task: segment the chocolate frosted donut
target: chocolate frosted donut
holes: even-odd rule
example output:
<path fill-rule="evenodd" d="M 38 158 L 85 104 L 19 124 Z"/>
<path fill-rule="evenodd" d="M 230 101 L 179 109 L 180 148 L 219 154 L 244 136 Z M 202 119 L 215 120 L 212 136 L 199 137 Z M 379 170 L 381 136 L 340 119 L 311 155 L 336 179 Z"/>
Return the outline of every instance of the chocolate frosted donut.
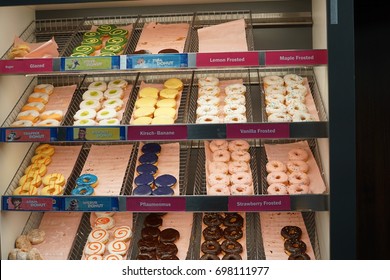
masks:
<path fill-rule="evenodd" d="M 159 243 L 156 248 L 156 253 L 157 257 L 161 259 L 162 258 L 168 256 L 176 255 L 178 251 L 178 249 L 176 245 L 172 243 Z"/>
<path fill-rule="evenodd" d="M 241 244 L 236 241 L 230 240 L 226 240 L 222 242 L 221 247 L 224 252 L 230 254 L 241 254 L 243 250 L 243 248 Z"/>
<path fill-rule="evenodd" d="M 218 226 L 207 226 L 202 232 L 203 235 L 205 240 L 215 240 L 215 241 L 220 239 L 223 235 L 223 230 Z"/>
<path fill-rule="evenodd" d="M 201 251 L 206 254 L 211 254 L 218 255 L 221 251 L 221 246 L 217 241 L 211 240 L 207 240 L 203 242 L 201 246 Z"/>
<path fill-rule="evenodd" d="M 223 224 L 227 227 L 234 226 L 238 227 L 242 227 L 243 225 L 243 217 L 237 213 L 227 213 L 225 219 L 223 220 Z"/>
<path fill-rule="evenodd" d="M 158 52 L 159 54 L 164 53 L 179 53 L 179 51 L 175 49 L 163 49 Z"/>
<path fill-rule="evenodd" d="M 154 214 L 150 214 L 145 218 L 144 225 L 147 226 L 154 227 L 158 227 L 162 225 L 162 218 L 158 215 Z"/>
<path fill-rule="evenodd" d="M 222 259 L 223 260 L 242 260 L 242 259 L 241 255 L 237 254 L 232 254 L 228 253 L 230 254 L 225 254 Z"/>
<path fill-rule="evenodd" d="M 170 228 L 169 228 L 162 230 L 160 233 L 160 242 L 165 243 L 173 243 L 180 238 L 180 234 L 176 229 Z"/>
<path fill-rule="evenodd" d="M 141 149 L 142 152 L 145 153 L 150 153 L 159 154 L 161 151 L 161 145 L 157 143 L 148 143 L 144 145 L 143 145 Z"/>
<path fill-rule="evenodd" d="M 287 255 L 296 254 L 301 254 L 305 252 L 307 247 L 306 248 L 306 244 L 301 240 L 297 239 L 286 239 L 284 243 L 284 250 Z"/>
<path fill-rule="evenodd" d="M 220 260 L 220 259 L 217 255 L 211 254 L 205 254 L 201 256 L 200 260 Z"/>
<path fill-rule="evenodd" d="M 161 260 L 179 260 L 179 258 L 175 255 L 165 255 L 161 257 Z"/>
<path fill-rule="evenodd" d="M 282 236 L 284 240 L 289 239 L 300 239 L 302 234 L 302 230 L 298 226 L 294 226 L 288 225 L 289 226 L 284 226 L 281 230 L 281 236 Z"/>
<path fill-rule="evenodd" d="M 139 239 L 137 246 L 138 244 L 138 249 L 140 253 L 148 253 L 153 252 L 155 253 L 158 242 L 157 240 L 153 241 L 145 240 L 141 239 L 140 241 Z"/>
<path fill-rule="evenodd" d="M 139 175 L 144 174 L 148 174 L 153 175 L 157 173 L 158 167 L 152 164 L 139 164 L 141 165 L 137 166 L 136 170 Z"/>
<path fill-rule="evenodd" d="M 139 162 L 142 164 L 153 164 L 157 163 L 158 159 L 158 156 L 156 154 L 152 153 L 145 153 L 139 157 Z"/>
<path fill-rule="evenodd" d="M 158 227 L 154 227 L 148 226 L 146 227 L 145 227 L 141 230 L 141 234 L 142 238 L 147 239 L 149 239 L 151 237 L 153 239 L 157 239 L 159 237 L 160 233 L 160 229 Z"/>
<path fill-rule="evenodd" d="M 157 257 L 155 252 L 142 252 L 144 253 L 139 253 L 137 256 L 137 260 L 157 260 Z"/>
<path fill-rule="evenodd" d="M 288 260 L 309 260 L 311 259 L 309 255 L 305 253 L 299 253 L 295 254 L 291 254 L 288 258 Z"/>
<path fill-rule="evenodd" d="M 239 227 L 229 226 L 231 227 L 226 227 L 223 231 L 223 235 L 225 239 L 230 240 L 237 240 L 242 238 L 243 236 L 243 232 L 241 228 Z"/>
<path fill-rule="evenodd" d="M 223 218 L 220 214 L 216 213 L 205 213 L 203 217 L 203 223 L 207 225 L 208 226 L 218 226 L 223 223 Z"/>

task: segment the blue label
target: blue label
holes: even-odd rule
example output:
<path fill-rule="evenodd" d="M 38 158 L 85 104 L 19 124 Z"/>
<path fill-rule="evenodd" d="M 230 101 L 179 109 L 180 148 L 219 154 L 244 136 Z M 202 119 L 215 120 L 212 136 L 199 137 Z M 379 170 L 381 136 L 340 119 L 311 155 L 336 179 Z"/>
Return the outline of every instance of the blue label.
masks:
<path fill-rule="evenodd" d="M 160 54 L 154 55 L 146 54 L 144 55 L 133 55 L 127 56 L 127 69 L 132 69 L 153 68 L 177 68 L 188 67 L 188 54 Z"/>
<path fill-rule="evenodd" d="M 118 198 L 114 197 L 103 197 L 81 196 L 73 196 L 64 198 L 64 211 L 119 211 L 119 203 Z"/>

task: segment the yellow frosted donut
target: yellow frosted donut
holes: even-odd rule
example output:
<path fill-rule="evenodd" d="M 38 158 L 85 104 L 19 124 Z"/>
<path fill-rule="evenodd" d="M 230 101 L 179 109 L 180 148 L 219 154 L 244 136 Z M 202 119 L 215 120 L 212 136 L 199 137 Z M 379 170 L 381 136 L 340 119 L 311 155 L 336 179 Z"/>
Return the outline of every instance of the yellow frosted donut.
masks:
<path fill-rule="evenodd" d="M 55 150 L 53 146 L 49 144 L 40 144 L 35 150 L 35 154 L 41 154 L 49 156 L 52 156 L 55 152 Z"/>
<path fill-rule="evenodd" d="M 101 105 L 99 100 L 95 99 L 85 99 L 87 100 L 83 100 L 79 105 L 79 108 L 82 109 L 92 109 L 96 111 L 97 111 L 101 109 Z"/>
<path fill-rule="evenodd" d="M 34 173 L 38 173 L 41 177 L 45 175 L 47 171 L 47 169 L 46 165 L 42 164 L 39 164 L 35 163 L 37 164 L 32 164 L 27 167 L 24 172 L 24 174 Z"/>
<path fill-rule="evenodd" d="M 166 99 L 159 100 L 156 104 L 157 107 L 160 108 L 165 107 L 176 108 L 176 106 L 177 104 L 175 99 L 170 98 L 166 98 Z"/>
<path fill-rule="evenodd" d="M 24 190 L 22 190 L 22 187 L 20 187 L 16 188 L 13 192 L 13 195 L 37 195 L 38 193 L 38 189 L 35 187 L 31 187 L 28 191 Z"/>
<path fill-rule="evenodd" d="M 63 174 L 59 173 L 50 173 L 52 174 L 47 174 L 43 179 L 42 181 L 44 185 L 48 186 L 49 185 L 53 185 L 53 184 L 62 186 L 65 185 L 65 178 Z"/>
<path fill-rule="evenodd" d="M 168 124 L 172 124 L 174 123 L 174 119 L 168 116 L 156 116 L 158 117 L 154 117 L 151 122 L 152 125 L 159 125 Z"/>
<path fill-rule="evenodd" d="M 27 174 L 26 174 L 19 179 L 19 185 L 22 186 L 27 183 L 28 183 L 36 187 L 38 187 L 41 185 L 42 181 L 42 177 L 37 173 L 29 173 Z"/>
<path fill-rule="evenodd" d="M 173 120 L 176 116 L 176 110 L 172 108 L 168 107 L 163 107 L 161 108 L 157 108 L 154 112 L 154 117 L 166 116 L 172 118 Z"/>
<path fill-rule="evenodd" d="M 36 155 L 32 157 L 31 162 L 32 163 L 45 164 L 46 166 L 50 164 L 51 162 L 51 157 L 47 155 L 43 154 L 36 154 Z"/>
<path fill-rule="evenodd" d="M 43 188 L 40 193 L 42 195 L 58 195 L 62 194 L 63 190 L 62 186 L 57 184 L 50 184 L 52 185 L 48 185 Z"/>
<path fill-rule="evenodd" d="M 82 99 L 85 100 L 93 99 L 97 100 L 102 101 L 104 97 L 103 92 L 103 91 L 98 90 L 94 90 L 88 89 L 90 90 L 85 91 L 82 96 Z"/>
<path fill-rule="evenodd" d="M 140 98 L 146 97 L 150 97 L 155 99 L 159 99 L 158 98 L 159 89 L 152 87 L 145 87 L 140 90 L 139 95 Z"/>
<path fill-rule="evenodd" d="M 160 97 L 163 98 L 174 99 L 179 95 L 179 91 L 176 89 L 166 88 L 160 91 Z"/>
<path fill-rule="evenodd" d="M 180 79 L 176 78 L 170 78 L 164 82 L 164 87 L 167 88 L 171 89 L 182 90 L 183 88 L 183 83 Z"/>
<path fill-rule="evenodd" d="M 153 117 L 153 112 L 154 114 L 155 108 L 153 106 L 149 106 L 147 107 L 141 107 L 135 110 L 134 113 L 134 118 L 145 117 Z"/>
<path fill-rule="evenodd" d="M 135 119 L 130 123 L 133 125 L 147 125 L 151 124 L 151 123 L 153 119 L 150 117 L 140 117 L 136 119 Z"/>
<path fill-rule="evenodd" d="M 107 83 L 103 81 L 96 81 L 91 83 L 90 83 L 88 87 L 89 90 L 96 90 L 104 92 L 107 88 Z"/>
<path fill-rule="evenodd" d="M 126 80 L 122 79 L 117 79 L 110 81 L 108 84 L 107 88 L 121 88 L 125 89 L 127 87 L 128 83 Z"/>
<path fill-rule="evenodd" d="M 95 118 L 97 114 L 95 110 L 91 109 L 81 109 L 77 111 L 74 116 L 74 120 L 89 119 L 93 119 Z"/>
<path fill-rule="evenodd" d="M 135 102 L 135 106 L 136 108 L 147 107 L 154 107 L 156 105 L 157 101 L 155 98 L 149 97 L 142 97 L 144 98 L 140 98 Z"/>
<path fill-rule="evenodd" d="M 75 126 L 93 126 L 97 124 L 96 121 L 95 121 L 91 119 L 81 119 L 76 121 L 72 124 Z"/>

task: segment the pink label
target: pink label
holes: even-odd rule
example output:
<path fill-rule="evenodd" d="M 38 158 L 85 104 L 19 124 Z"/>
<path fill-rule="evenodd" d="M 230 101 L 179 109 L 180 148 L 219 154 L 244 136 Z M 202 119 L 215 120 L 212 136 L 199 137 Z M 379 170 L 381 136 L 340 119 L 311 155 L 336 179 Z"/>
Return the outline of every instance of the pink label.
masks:
<path fill-rule="evenodd" d="M 249 212 L 266 211 L 285 211 L 291 210 L 290 201 L 290 197 L 287 195 L 275 195 L 273 196 L 233 196 L 229 197 L 228 208 L 229 211 L 238 211 L 236 212 L 243 211 Z"/>
<path fill-rule="evenodd" d="M 180 140 L 187 139 L 187 127 L 184 125 L 160 126 L 152 125 L 154 126 L 129 126 L 127 133 L 127 139 L 130 140 Z"/>
<path fill-rule="evenodd" d="M 17 210 L 36 211 L 46 211 L 53 210 L 53 199 L 49 198 L 25 197 L 21 197 L 17 196 L 19 197 L 9 197 L 7 203 L 8 201 L 8 209 L 11 210 Z"/>
<path fill-rule="evenodd" d="M 245 124 L 226 124 L 227 130 L 226 132 L 227 138 L 249 139 L 256 138 L 289 138 L 290 134 L 290 127 L 288 123 L 249 123 Z"/>
<path fill-rule="evenodd" d="M 259 66 L 259 52 L 225 52 L 223 53 L 200 53 L 196 55 L 196 67 L 204 67 L 225 66 Z"/>
<path fill-rule="evenodd" d="M 158 197 L 155 196 L 151 197 L 127 197 L 126 204 L 126 211 L 147 212 L 155 212 L 176 211 L 185 211 L 186 207 L 186 202 L 185 197 Z"/>
<path fill-rule="evenodd" d="M 328 54 L 327 50 L 305 50 L 299 51 L 293 50 L 295 51 L 267 51 L 265 54 L 265 66 L 278 65 L 326 65 L 328 62 Z"/>
<path fill-rule="evenodd" d="M 51 137 L 51 130 L 49 129 L 6 129 L 5 132 L 5 141 L 8 142 L 46 142 L 50 141 Z"/>
<path fill-rule="evenodd" d="M 49 58 L 43 58 L 41 59 L 22 59 L 8 60 L 4 60 L 0 61 L 0 73 L 4 74 L 23 73 L 32 73 L 49 72 L 53 71 L 53 59 Z"/>

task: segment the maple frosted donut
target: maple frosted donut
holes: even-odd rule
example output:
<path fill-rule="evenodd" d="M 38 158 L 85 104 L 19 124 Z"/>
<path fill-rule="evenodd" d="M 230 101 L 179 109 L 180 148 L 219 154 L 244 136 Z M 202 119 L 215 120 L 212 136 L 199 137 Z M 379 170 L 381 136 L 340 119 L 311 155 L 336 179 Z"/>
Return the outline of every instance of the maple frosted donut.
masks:
<path fill-rule="evenodd" d="M 35 86 L 33 92 L 36 92 L 45 93 L 49 95 L 51 95 L 52 94 L 54 90 L 54 86 L 51 84 L 39 84 Z"/>
<path fill-rule="evenodd" d="M 274 95 L 269 95 L 265 96 L 265 102 L 266 104 L 275 103 L 280 103 L 284 104 L 285 100 L 285 96 L 281 94 L 272 94 Z"/>
<path fill-rule="evenodd" d="M 107 249 L 110 254 L 113 254 L 124 255 L 127 253 L 128 249 L 128 245 L 123 241 L 117 240 L 113 240 L 107 244 Z"/>
<path fill-rule="evenodd" d="M 34 152 L 36 154 L 42 154 L 46 155 L 51 156 L 55 153 L 55 149 L 52 145 L 48 144 L 42 144 L 37 147 L 36 148 Z"/>
<path fill-rule="evenodd" d="M 109 254 L 105 256 L 104 256 L 103 260 L 123 260 L 123 256 L 118 254 Z"/>
<path fill-rule="evenodd" d="M 307 173 L 309 169 L 309 165 L 304 161 L 300 160 L 294 160 L 292 161 L 288 161 L 286 165 L 287 166 L 287 170 L 292 173 L 293 172 L 302 172 Z"/>
<path fill-rule="evenodd" d="M 286 113 L 287 113 L 287 106 L 280 102 L 275 102 L 267 104 L 265 109 L 268 116 L 269 115 L 277 113 L 279 114 Z"/>
<path fill-rule="evenodd" d="M 31 159 L 31 163 L 43 164 L 47 165 L 46 166 L 50 164 L 52 160 L 51 161 L 51 156 L 43 154 L 40 154 L 42 153 L 34 155 Z"/>
<path fill-rule="evenodd" d="M 285 85 L 288 86 L 296 84 L 303 84 L 304 80 L 303 77 L 300 76 L 296 74 L 288 74 L 283 77 L 283 78 Z"/>
<path fill-rule="evenodd" d="M 307 92 L 307 87 L 301 84 L 294 84 L 292 85 L 291 85 L 286 88 L 286 92 L 289 94 L 298 94 L 304 96 L 306 96 Z"/>
<path fill-rule="evenodd" d="M 102 255 L 94 254 L 90 255 L 89 254 L 86 258 L 86 260 L 103 260 L 103 259 Z"/>
<path fill-rule="evenodd" d="M 211 195 L 228 195 L 232 194 L 230 192 L 229 186 L 228 188 L 227 185 L 215 185 L 208 188 L 208 194 Z"/>
<path fill-rule="evenodd" d="M 38 173 L 41 177 L 45 175 L 47 171 L 47 169 L 46 165 L 42 164 L 31 164 L 24 170 L 24 174 L 33 173 Z"/>
<path fill-rule="evenodd" d="M 266 168 L 267 173 L 276 172 L 276 171 L 281 172 L 285 172 L 287 171 L 287 167 L 286 166 L 283 162 L 277 160 L 273 160 L 268 162 L 267 161 Z"/>
<path fill-rule="evenodd" d="M 286 95 L 287 91 L 285 86 L 283 85 L 271 85 L 266 87 L 264 92 L 266 96 L 278 94 L 282 95 Z"/>
<path fill-rule="evenodd" d="M 292 94 L 287 94 L 285 97 L 285 104 L 288 105 L 295 103 L 305 103 L 305 97 L 299 94 L 291 93 Z"/>
<path fill-rule="evenodd" d="M 209 145 L 210 150 L 213 152 L 215 152 L 217 150 L 227 150 L 229 145 L 228 141 L 224 140 L 212 140 Z"/>
<path fill-rule="evenodd" d="M 43 184 L 45 185 L 49 185 L 53 184 L 63 186 L 65 185 L 66 180 L 63 174 L 59 173 L 49 173 L 51 174 L 47 174 L 42 180 Z"/>
<path fill-rule="evenodd" d="M 112 229 L 115 225 L 115 221 L 113 217 L 107 216 L 103 216 L 105 217 L 99 217 L 95 220 L 94 225 L 97 228 L 101 228 L 107 230 L 108 230 Z"/>
<path fill-rule="evenodd" d="M 198 117 L 206 116 L 211 115 L 216 116 L 218 114 L 219 110 L 217 106 L 213 105 L 201 105 L 196 109 L 196 113 Z"/>
<path fill-rule="evenodd" d="M 40 114 L 40 118 L 43 120 L 53 119 L 59 121 L 61 121 L 63 117 L 63 111 L 61 110 L 47 110 Z"/>
<path fill-rule="evenodd" d="M 227 150 L 217 150 L 212 153 L 212 161 L 215 162 L 228 162 L 230 159 L 230 152 Z"/>
<path fill-rule="evenodd" d="M 207 115 L 199 117 L 196 119 L 196 123 L 205 124 L 216 123 L 220 123 L 220 120 L 218 116 L 210 115 Z"/>
<path fill-rule="evenodd" d="M 220 100 L 218 97 L 207 95 L 203 95 L 199 97 L 198 96 L 197 103 L 199 106 L 206 105 L 212 105 L 217 106 L 219 104 Z"/>
<path fill-rule="evenodd" d="M 230 182 L 234 185 L 251 185 L 252 183 L 252 177 L 250 173 L 246 172 L 239 172 L 232 174 L 230 177 Z"/>
<path fill-rule="evenodd" d="M 230 152 L 239 151 L 248 151 L 250 147 L 249 143 L 247 141 L 243 140 L 233 140 L 229 142 L 228 147 L 228 148 Z"/>
<path fill-rule="evenodd" d="M 284 195 L 288 194 L 287 187 L 285 184 L 281 183 L 274 183 L 270 185 L 269 185 L 267 189 L 267 193 L 273 195 Z"/>
<path fill-rule="evenodd" d="M 96 90 L 88 90 L 84 92 L 82 96 L 82 99 L 85 100 L 96 99 L 94 100 L 102 101 L 104 97 L 103 92 L 104 91 Z"/>
<path fill-rule="evenodd" d="M 57 120 L 51 119 L 45 119 L 47 120 L 43 120 L 35 124 L 35 126 L 60 126 L 61 123 Z"/>
<path fill-rule="evenodd" d="M 40 115 L 38 111 L 34 110 L 28 110 L 26 111 L 20 112 L 17 116 L 16 120 L 27 121 L 31 121 L 32 123 L 36 123 L 39 119 L 39 115 Z"/>
<path fill-rule="evenodd" d="M 106 99 L 117 98 L 122 99 L 124 97 L 124 93 L 123 89 L 119 88 L 110 88 L 105 91 L 104 91 L 103 95 Z"/>
<path fill-rule="evenodd" d="M 280 85 L 284 85 L 284 81 L 282 77 L 275 75 L 270 75 L 262 78 L 263 82 L 266 87 L 271 86 Z"/>
<path fill-rule="evenodd" d="M 103 255 L 105 251 L 106 247 L 106 246 L 104 243 L 100 242 L 88 242 L 85 247 L 84 249 L 84 253 L 87 255 L 95 255 L 95 254 L 99 255 Z"/>
<path fill-rule="evenodd" d="M 295 113 L 299 113 L 303 112 L 304 113 L 308 112 L 308 109 L 306 105 L 302 103 L 298 102 L 292 102 L 294 103 L 290 103 L 287 107 L 287 113 L 291 115 L 294 115 Z"/>
<path fill-rule="evenodd" d="M 224 123 L 243 123 L 247 122 L 247 117 L 241 114 L 229 114 L 224 117 Z"/>
<path fill-rule="evenodd" d="M 117 111 L 114 109 L 108 108 L 107 108 L 100 110 L 96 115 L 96 119 L 98 122 L 105 119 L 112 119 L 117 117 Z"/>
<path fill-rule="evenodd" d="M 303 172 L 295 171 L 288 175 L 288 180 L 291 185 L 308 185 L 310 184 L 310 180 L 309 176 L 305 173 Z"/>
<path fill-rule="evenodd" d="M 249 162 L 251 158 L 250 153 L 244 150 L 236 150 L 238 151 L 233 151 L 231 154 L 231 159 L 234 161 L 243 161 L 248 163 Z"/>
<path fill-rule="evenodd" d="M 252 189 L 250 186 L 241 184 L 233 184 L 230 188 L 231 195 L 248 195 L 253 194 Z"/>
<path fill-rule="evenodd" d="M 199 88 L 199 96 L 206 95 L 215 96 L 219 96 L 220 92 L 220 88 L 217 86 L 204 86 Z"/>
<path fill-rule="evenodd" d="M 198 85 L 199 87 L 210 86 L 218 86 L 219 84 L 219 79 L 217 77 L 207 76 L 208 77 L 203 77 L 198 79 Z"/>
<path fill-rule="evenodd" d="M 228 164 L 224 162 L 220 162 L 216 161 L 217 162 L 212 162 L 208 163 L 208 169 L 210 173 L 220 173 L 227 174 L 228 172 Z"/>
<path fill-rule="evenodd" d="M 234 84 L 232 84 L 225 87 L 225 94 L 228 96 L 234 94 L 238 94 L 242 95 L 246 93 L 246 86 L 242 84 L 236 83 Z"/>
<path fill-rule="evenodd" d="M 122 79 L 117 79 L 110 81 L 108 84 L 108 88 L 119 88 L 117 87 L 124 89 L 127 87 L 128 83 L 126 80 Z"/>
<path fill-rule="evenodd" d="M 291 116 L 289 114 L 285 113 L 274 113 L 268 116 L 268 122 L 291 122 L 292 120 Z"/>
<path fill-rule="evenodd" d="M 228 96 L 226 96 L 224 100 L 225 104 L 235 104 L 244 105 L 246 104 L 246 100 L 245 95 L 239 94 L 232 94 Z"/>
<path fill-rule="evenodd" d="M 35 93 L 30 94 L 28 98 L 27 102 L 31 103 L 32 102 L 40 102 L 44 104 L 47 104 L 49 100 L 49 95 L 45 93 L 37 92 L 33 92 Z"/>
<path fill-rule="evenodd" d="M 28 103 L 21 108 L 22 113 L 23 111 L 34 110 L 40 113 L 42 113 L 43 112 L 45 108 L 45 104 L 41 102 L 32 102 Z"/>
<path fill-rule="evenodd" d="M 42 182 L 42 178 L 39 174 L 35 173 L 30 173 L 23 175 L 19 180 L 19 185 L 23 185 L 26 183 L 28 183 L 36 187 L 38 187 L 40 186 Z"/>
<path fill-rule="evenodd" d="M 295 112 L 292 116 L 292 121 L 295 122 L 299 122 L 314 121 L 314 119 L 311 115 L 310 113 L 302 112 Z"/>
<path fill-rule="evenodd" d="M 243 161 L 231 161 L 233 162 L 229 162 L 228 166 L 228 170 L 229 174 L 233 174 L 239 172 L 249 172 L 249 164 L 247 162 Z"/>
<path fill-rule="evenodd" d="M 210 186 L 220 185 L 229 186 L 230 182 L 230 179 L 228 175 L 227 174 L 219 173 L 213 173 L 208 176 L 208 182 Z"/>
<path fill-rule="evenodd" d="M 61 195 L 63 193 L 63 189 L 61 185 L 51 184 L 52 185 L 48 185 L 43 188 L 42 189 L 40 194 L 43 195 Z"/>
<path fill-rule="evenodd" d="M 94 82 L 93 82 L 88 85 L 88 89 L 91 90 L 104 92 L 107 88 L 107 83 L 103 81 L 96 81 Z"/>
<path fill-rule="evenodd" d="M 241 105 L 236 103 L 231 103 L 233 104 L 228 104 L 223 107 L 223 110 L 226 115 L 237 114 L 244 114 L 246 113 L 246 109 L 245 105 Z"/>
<path fill-rule="evenodd" d="M 268 174 L 266 179 L 268 184 L 271 185 L 275 183 L 280 183 L 287 184 L 288 182 L 288 175 L 284 172 L 280 172 L 276 171 L 278 172 L 272 172 Z"/>
<path fill-rule="evenodd" d="M 77 111 L 74 116 L 74 120 L 89 119 L 93 119 L 95 118 L 97 114 L 95 110 L 91 109 L 81 109 Z"/>
<path fill-rule="evenodd" d="M 13 127 L 28 127 L 33 126 L 33 122 L 29 120 L 19 120 L 12 122 L 10 126 Z"/>
<path fill-rule="evenodd" d="M 81 119 L 76 121 L 72 124 L 75 126 L 93 126 L 97 124 L 96 121 L 95 121 L 91 119 Z"/>
<path fill-rule="evenodd" d="M 102 108 L 109 108 L 117 110 L 115 111 L 119 111 L 123 108 L 124 102 L 122 99 L 118 98 L 110 98 L 112 99 L 107 99 L 107 100 L 103 102 L 102 106 L 104 107 Z"/>
<path fill-rule="evenodd" d="M 94 227 L 88 236 L 88 242 L 98 242 L 107 243 L 109 239 L 109 234 L 107 230 L 100 228 L 95 228 Z"/>
<path fill-rule="evenodd" d="M 96 111 L 100 110 L 101 108 L 101 104 L 99 100 L 97 99 L 85 99 L 87 100 L 83 100 L 79 105 L 79 108 L 82 109 L 92 109 Z"/>
<path fill-rule="evenodd" d="M 132 235 L 131 228 L 128 226 L 119 226 L 121 227 L 117 227 L 113 232 L 112 235 L 114 238 L 114 239 L 122 241 L 129 241 Z"/>
<path fill-rule="evenodd" d="M 291 185 L 287 187 L 287 189 L 288 193 L 292 195 L 297 194 L 308 194 L 309 192 L 309 186 L 305 185 Z"/>
<path fill-rule="evenodd" d="M 288 159 L 291 161 L 298 160 L 303 161 L 307 161 L 309 157 L 309 155 L 307 151 L 305 149 L 301 148 L 295 148 L 290 150 L 289 149 L 288 155 Z"/>

